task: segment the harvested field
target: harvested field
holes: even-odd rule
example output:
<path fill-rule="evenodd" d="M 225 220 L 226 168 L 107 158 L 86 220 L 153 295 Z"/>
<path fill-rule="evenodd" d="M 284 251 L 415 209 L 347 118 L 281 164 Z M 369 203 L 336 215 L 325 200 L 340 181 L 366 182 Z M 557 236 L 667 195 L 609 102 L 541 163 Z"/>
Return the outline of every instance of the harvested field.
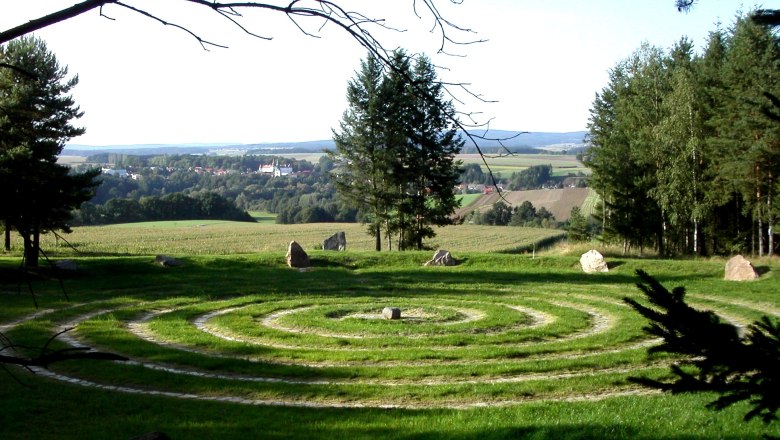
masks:
<path fill-rule="evenodd" d="M 568 220 L 572 207 L 576 206 L 581 207 L 587 198 L 590 190 L 589 188 L 566 188 L 562 189 L 548 189 L 521 191 L 506 191 L 503 193 L 504 199 L 513 206 L 518 206 L 525 201 L 529 201 L 536 208 L 544 207 L 553 214 L 556 220 L 563 221 Z M 474 210 L 487 210 L 496 202 L 500 200 L 499 194 L 489 194 L 483 196 L 469 205 L 468 207 L 462 208 L 456 213 L 459 215 L 465 215 Z"/>

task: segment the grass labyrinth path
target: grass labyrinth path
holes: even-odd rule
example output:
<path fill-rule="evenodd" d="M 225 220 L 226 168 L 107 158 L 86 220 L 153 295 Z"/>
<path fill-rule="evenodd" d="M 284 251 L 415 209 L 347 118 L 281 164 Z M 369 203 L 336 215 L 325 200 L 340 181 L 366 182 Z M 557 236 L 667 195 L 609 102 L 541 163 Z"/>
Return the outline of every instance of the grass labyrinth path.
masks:
<path fill-rule="evenodd" d="M 266 405 L 321 407 L 465 408 L 503 406 L 542 401 L 591 401 L 610 397 L 653 393 L 628 381 L 631 376 L 665 377 L 674 359 L 662 356 L 648 357 L 647 348 L 657 343 L 642 331 L 645 321 L 620 300 L 625 295 L 637 296 L 630 285 L 631 263 L 610 274 L 591 276 L 579 274 L 568 259 L 555 260 L 554 267 L 541 268 L 517 257 L 514 267 L 489 271 L 484 264 L 467 263 L 457 268 L 386 267 L 382 260 L 377 267 L 360 269 L 324 260 L 310 272 L 300 273 L 273 264 L 261 270 L 277 274 L 260 289 L 252 280 L 250 267 L 232 275 L 234 285 L 226 285 L 206 262 L 193 262 L 164 283 L 180 286 L 174 295 L 151 295 L 152 284 L 138 287 L 138 295 L 100 297 L 23 317 L 5 326 L 4 333 L 37 341 L 62 328 L 75 328 L 59 339 L 58 344 L 86 345 L 128 356 L 132 362 L 72 362 L 54 366 L 52 377 L 90 387 L 99 386 L 112 391 Z M 779 315 L 777 306 L 728 294 L 690 293 L 691 303 L 713 310 L 742 326 L 764 314 Z M 399 307 L 403 317 L 398 320 L 383 320 L 380 313 L 385 306 Z M 182 281 L 188 269 L 197 276 L 190 285 Z M 207 295 L 187 293 L 201 288 Z M 158 270 L 139 266 L 136 271 Z M 204 287 L 204 279 L 214 280 Z"/>

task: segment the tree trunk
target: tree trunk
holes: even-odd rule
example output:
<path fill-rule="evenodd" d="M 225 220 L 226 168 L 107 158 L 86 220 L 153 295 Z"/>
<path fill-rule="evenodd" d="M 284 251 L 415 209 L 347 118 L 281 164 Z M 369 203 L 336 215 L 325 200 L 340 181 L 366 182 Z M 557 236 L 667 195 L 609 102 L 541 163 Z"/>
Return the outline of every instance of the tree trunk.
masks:
<path fill-rule="evenodd" d="M 35 246 L 34 241 L 30 235 L 23 234 L 24 248 L 24 259 L 26 268 L 38 268 L 38 248 Z"/>
<path fill-rule="evenodd" d="M 773 220 L 774 222 L 772 211 L 772 199 L 771 195 L 773 186 L 773 180 L 771 170 L 769 176 L 769 184 L 767 192 L 767 225 L 768 233 L 767 231 L 768 240 L 767 255 L 772 258 L 773 254 L 773 250 L 774 246 L 773 237 Z"/>
<path fill-rule="evenodd" d="M 9 251 L 11 250 L 11 246 L 10 242 L 11 236 L 10 232 L 11 232 L 10 227 L 8 222 L 6 220 L 5 225 L 5 242 L 4 240 L 5 247 L 5 251 Z"/>
<path fill-rule="evenodd" d="M 763 223 L 761 211 L 761 200 L 762 196 L 761 192 L 761 188 L 759 180 L 760 167 L 757 164 L 755 168 L 756 172 L 756 213 L 758 226 L 757 231 L 758 249 L 758 253 L 759 257 L 763 256 L 764 247 L 763 234 Z"/>
<path fill-rule="evenodd" d="M 381 251 L 382 244 L 381 246 L 382 239 L 381 234 L 381 229 L 377 218 L 377 222 L 375 226 L 375 250 L 377 251 Z"/>

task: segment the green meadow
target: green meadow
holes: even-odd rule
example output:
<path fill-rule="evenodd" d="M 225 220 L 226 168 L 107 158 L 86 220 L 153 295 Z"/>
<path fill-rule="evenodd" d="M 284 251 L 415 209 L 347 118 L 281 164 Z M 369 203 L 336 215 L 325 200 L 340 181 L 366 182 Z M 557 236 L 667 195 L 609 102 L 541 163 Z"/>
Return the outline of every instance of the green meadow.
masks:
<path fill-rule="evenodd" d="M 535 240 L 515 231 L 521 237 L 471 235 L 472 246 L 449 247 L 461 264 L 453 267 L 423 267 L 431 252 L 377 252 L 352 248 L 346 252 L 329 252 L 307 247 L 313 266 L 306 270 L 289 269 L 284 262 L 284 242 L 305 232 L 292 226 L 231 224 L 233 234 L 252 241 L 270 233 L 262 227 L 274 226 L 288 232 L 272 249 L 251 250 L 220 228 L 225 243 L 215 251 L 193 252 L 196 235 L 178 235 L 188 230 L 205 233 L 221 224 L 194 225 L 143 225 L 110 227 L 101 240 L 115 239 L 100 246 L 87 240 L 93 229 L 79 228 L 68 238 L 81 253 L 60 246 L 50 254 L 73 259 L 81 268 L 58 281 L 48 268 L 30 276 L 18 272 L 19 256 L 14 252 L 0 258 L 0 329 L 16 346 L 17 353 L 31 355 L 54 334 L 66 328 L 72 329 L 50 342 L 53 349 L 84 345 L 128 357 L 130 362 L 68 361 L 52 365 L 50 372 L 31 373 L 11 366 L 0 374 L 0 430 L 3 439 L 126 438 L 161 430 L 174 439 L 306 438 L 605 439 L 755 439 L 780 434 L 778 426 L 742 420 L 749 407 L 743 403 L 719 412 L 704 408 L 716 396 L 707 394 L 668 395 L 634 384 L 630 377 L 668 378 L 675 357 L 648 354 L 648 348 L 658 343 L 641 329 L 647 323 L 621 300 L 626 296 L 640 298 L 635 270 L 644 269 L 670 288 L 684 284 L 692 305 L 715 311 L 737 325 L 746 325 L 764 315 L 780 316 L 778 264 L 775 260 L 757 260 L 762 279 L 744 283 L 722 281 L 724 259 L 673 260 L 626 258 L 608 253 L 609 273 L 583 274 L 578 266 L 578 253 L 504 254 Z M 168 249 L 184 263 L 179 268 L 153 265 L 154 254 Z M 400 320 L 382 319 L 384 307 L 400 308 Z M 213 247 L 219 241 L 209 235 L 202 249 Z M 474 232 L 451 227 L 453 236 Z M 323 225 L 307 225 L 321 235 Z M 443 236 L 443 243 L 462 243 Z M 40 306 L 34 308 L 30 288 Z"/>

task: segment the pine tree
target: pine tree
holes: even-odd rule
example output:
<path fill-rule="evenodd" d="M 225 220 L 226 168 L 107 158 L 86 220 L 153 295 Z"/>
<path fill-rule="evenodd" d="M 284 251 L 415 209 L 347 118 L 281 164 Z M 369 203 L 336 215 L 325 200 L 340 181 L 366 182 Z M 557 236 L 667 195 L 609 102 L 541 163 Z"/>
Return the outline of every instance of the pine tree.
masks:
<path fill-rule="evenodd" d="M 72 210 L 91 197 L 99 170 L 78 174 L 70 173 L 67 167 L 57 164 L 57 156 L 69 139 L 84 133 L 84 129 L 72 126 L 70 121 L 83 115 L 68 92 L 78 83 L 77 75 L 67 80 L 67 68 L 61 66 L 42 40 L 34 37 L 22 37 L 0 48 L 0 61 L 15 68 L 0 70 L 0 194 L 4 203 L 0 206 L 0 218 L 5 219 L 6 227 L 13 227 L 23 238 L 26 267 L 37 267 L 40 250 L 39 241 L 40 234 L 55 230 L 69 231 L 68 222 Z"/>
<path fill-rule="evenodd" d="M 635 244 L 641 251 L 644 246 L 654 244 L 653 238 L 656 234 L 659 214 L 656 203 L 648 196 L 647 179 L 648 170 L 646 163 L 640 161 L 635 152 L 640 150 L 636 138 L 635 122 L 630 119 L 629 107 L 634 104 L 628 97 L 634 94 L 631 87 L 637 63 L 626 60 L 619 63 L 610 73 L 610 83 L 596 96 L 588 125 L 588 149 L 583 157 L 584 162 L 592 171 L 589 185 L 600 194 L 603 201 L 601 208 L 602 228 L 606 239 L 622 240 L 625 251 Z"/>

